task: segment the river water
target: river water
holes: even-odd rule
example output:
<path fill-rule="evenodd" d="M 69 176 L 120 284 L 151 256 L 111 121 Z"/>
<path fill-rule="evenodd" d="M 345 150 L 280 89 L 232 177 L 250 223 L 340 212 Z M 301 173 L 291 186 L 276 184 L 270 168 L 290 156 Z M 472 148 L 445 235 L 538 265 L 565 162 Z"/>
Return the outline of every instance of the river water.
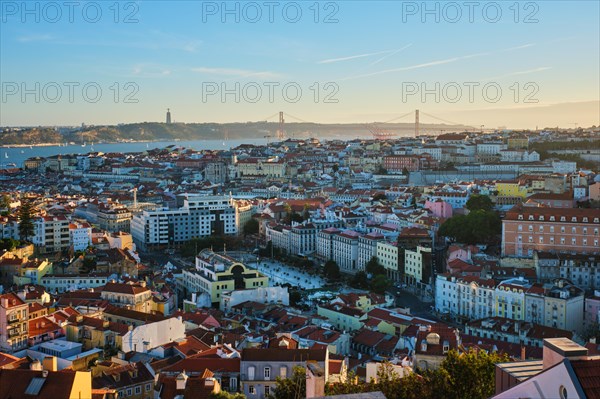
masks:
<path fill-rule="evenodd" d="M 267 145 L 267 139 L 256 138 L 254 139 L 241 139 L 224 141 L 220 140 L 167 141 L 122 143 L 113 143 L 95 144 L 87 143 L 84 148 L 81 144 L 76 144 L 64 146 L 55 145 L 51 146 L 15 147 L 5 148 L 0 148 L 0 168 L 22 167 L 26 159 L 37 156 L 42 157 L 48 157 L 61 154 L 86 154 L 90 152 L 105 152 L 103 153 L 116 152 L 122 153 L 131 152 L 142 152 L 150 149 L 163 148 L 172 145 L 199 150 L 226 150 L 244 144 Z"/>

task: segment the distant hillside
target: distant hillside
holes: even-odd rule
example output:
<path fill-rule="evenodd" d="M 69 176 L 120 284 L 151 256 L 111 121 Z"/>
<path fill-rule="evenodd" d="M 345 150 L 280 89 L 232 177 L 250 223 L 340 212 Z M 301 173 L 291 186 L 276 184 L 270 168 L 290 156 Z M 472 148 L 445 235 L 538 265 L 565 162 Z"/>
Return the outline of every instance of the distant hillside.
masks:
<path fill-rule="evenodd" d="M 52 128 L 32 128 L 32 129 L 17 131 L 0 132 L 0 145 L 18 144 L 31 145 L 47 143 L 59 143 L 63 141 L 63 137 L 59 132 Z"/>
<path fill-rule="evenodd" d="M 146 122 L 113 126 L 98 126 L 88 127 L 83 129 L 63 130 L 59 131 L 53 128 L 33 128 L 16 131 L 6 131 L 0 132 L 0 145 L 13 145 L 24 144 L 29 145 L 47 143 L 76 142 L 103 142 L 169 140 L 179 139 L 184 140 L 228 139 L 262 138 L 266 136 L 275 136 L 279 125 L 272 122 L 259 122 L 216 124 L 209 123 L 195 124 L 186 124 L 180 123 L 170 124 Z M 359 137 L 363 138 L 372 136 L 364 124 L 327 124 L 305 123 L 286 123 L 285 128 L 286 136 L 294 138 L 320 137 L 349 139 Z M 442 132 L 467 130 L 465 126 L 422 124 L 419 131 L 423 134 L 438 134 Z M 409 136 L 414 134 L 414 125 L 409 123 L 386 124 L 384 129 L 392 131 L 398 136 Z"/>

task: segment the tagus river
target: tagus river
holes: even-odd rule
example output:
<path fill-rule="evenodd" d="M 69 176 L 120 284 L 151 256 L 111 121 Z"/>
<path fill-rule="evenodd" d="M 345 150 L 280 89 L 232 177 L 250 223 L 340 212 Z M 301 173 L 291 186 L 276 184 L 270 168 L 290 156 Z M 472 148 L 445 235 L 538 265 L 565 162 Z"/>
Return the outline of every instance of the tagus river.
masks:
<path fill-rule="evenodd" d="M 267 145 L 267 139 L 255 138 L 253 139 L 240 139 L 224 141 L 220 140 L 167 141 L 142 142 L 122 143 L 106 143 L 98 144 L 86 143 L 85 146 L 81 144 L 41 146 L 25 147 L 4 147 L 0 148 L 0 168 L 23 167 L 24 161 L 29 158 L 38 156 L 41 157 L 48 157 L 56 155 L 75 154 L 84 154 L 92 152 L 115 153 L 141 152 L 157 148 L 162 148 L 172 145 L 199 150 L 226 150 L 244 144 Z"/>

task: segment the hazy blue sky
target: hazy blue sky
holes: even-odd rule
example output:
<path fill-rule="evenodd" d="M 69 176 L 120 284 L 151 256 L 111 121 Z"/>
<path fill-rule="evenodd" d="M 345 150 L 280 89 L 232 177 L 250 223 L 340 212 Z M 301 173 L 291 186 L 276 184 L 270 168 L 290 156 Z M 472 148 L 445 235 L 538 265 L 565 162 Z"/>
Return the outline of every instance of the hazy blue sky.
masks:
<path fill-rule="evenodd" d="M 215 122 L 261 120 L 281 110 L 307 121 L 324 122 L 385 121 L 417 109 L 441 118 L 474 125 L 521 127 L 599 124 L 600 72 L 599 1 L 473 2 L 424 2 L 379 1 L 295 2 L 203 2 L 199 1 L 79 2 L 71 9 L 67 2 L 29 2 L 25 11 L 22 2 L 1 1 L 0 68 L 2 87 L 0 125 L 75 124 L 163 121 L 166 108 L 171 108 L 175 122 Z M 231 90 L 223 99 L 221 89 Z M 436 121 L 422 115 L 423 122 Z M 23 88 L 32 91 L 23 97 Z M 431 90 L 423 99 L 423 89 Z"/>

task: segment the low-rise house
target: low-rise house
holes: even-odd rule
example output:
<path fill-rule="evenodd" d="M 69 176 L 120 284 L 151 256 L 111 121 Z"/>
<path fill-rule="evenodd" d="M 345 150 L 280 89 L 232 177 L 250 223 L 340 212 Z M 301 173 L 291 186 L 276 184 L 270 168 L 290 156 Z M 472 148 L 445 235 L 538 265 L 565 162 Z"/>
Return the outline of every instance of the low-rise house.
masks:
<path fill-rule="evenodd" d="M 275 389 L 277 377 L 287 378 L 292 375 L 294 366 L 300 366 L 306 368 L 308 363 L 314 363 L 324 370 L 325 380 L 327 380 L 328 376 L 329 354 L 327 349 L 298 349 L 252 348 L 242 350 L 240 368 L 242 391 L 249 399 L 263 399 L 269 396 Z"/>
<path fill-rule="evenodd" d="M 299 348 L 308 348 L 306 349 L 327 347 L 330 354 L 347 355 L 350 353 L 350 338 L 348 334 L 335 331 L 312 325 L 301 328 L 291 334 L 292 338 L 298 341 Z"/>
<path fill-rule="evenodd" d="M 317 308 L 318 315 L 327 318 L 330 324 L 332 324 L 337 329 L 341 331 L 354 331 L 360 329 L 363 325 L 361 318 L 364 313 L 362 310 L 339 304 L 333 304 L 329 305 L 319 305 Z"/>
<path fill-rule="evenodd" d="M 574 333 L 568 331 L 527 322 L 519 321 L 498 317 L 483 319 L 470 322 L 465 326 L 465 334 L 477 337 L 487 338 L 512 343 L 520 343 L 524 345 L 542 347 L 544 339 L 549 338 L 565 337 L 571 339 Z"/>
<path fill-rule="evenodd" d="M 445 358 L 450 349 L 458 349 L 461 344 L 461 340 L 459 330 L 453 328 L 446 325 L 438 324 L 433 325 L 423 325 L 419 327 L 416 338 L 416 344 L 414 360 L 414 366 L 422 370 L 433 369 L 438 368 Z"/>
<path fill-rule="evenodd" d="M 240 357 L 222 358 L 216 354 L 211 356 L 209 353 L 201 353 L 185 359 L 166 367 L 161 370 L 161 375 L 171 376 L 175 377 L 181 373 L 185 372 L 190 377 L 198 377 L 203 375 L 206 370 L 212 371 L 214 377 L 219 384 L 222 390 L 230 392 L 237 392 L 240 387 Z"/>
<path fill-rule="evenodd" d="M 20 398 L 33 397 L 41 399 L 61 399 L 84 398 L 92 398 L 91 372 L 75 371 L 38 370 L 18 369 L 0 369 L 0 398 Z"/>
<path fill-rule="evenodd" d="M 141 362 L 137 362 L 130 364 L 107 368 L 102 370 L 100 374 L 92 379 L 92 387 L 95 389 L 112 389 L 118 391 L 118 398 L 149 399 L 154 398 L 154 375 L 149 366 Z"/>
<path fill-rule="evenodd" d="M 43 316 L 36 319 L 32 319 L 28 321 L 29 326 L 28 335 L 28 340 L 29 346 L 31 346 L 47 341 L 55 339 L 64 335 L 64 331 L 61 326 L 54 322 L 49 317 Z"/>
<path fill-rule="evenodd" d="M 69 341 L 82 343 L 85 351 L 94 348 L 122 348 L 122 338 L 126 333 L 130 331 L 129 326 L 119 323 L 106 321 L 99 318 L 89 317 L 82 315 L 74 315 L 69 318 L 69 322 L 65 328 L 67 338 Z"/>
<path fill-rule="evenodd" d="M 19 296 L 14 293 L 7 293 L 0 295 L 0 351 L 11 353 L 23 349 L 27 347 L 29 326 L 28 325 L 28 304 L 23 301 Z"/>
<path fill-rule="evenodd" d="M 206 369 L 203 375 L 189 377 L 185 371 L 175 376 L 168 376 L 161 373 L 158 377 L 155 390 L 155 397 L 163 399 L 198 398 L 208 398 L 211 394 L 220 392 L 221 388 L 213 373 Z"/>
<path fill-rule="evenodd" d="M 136 283 L 132 282 L 124 283 L 119 283 L 112 281 L 107 283 L 102 290 L 100 297 L 115 306 L 129 308 L 141 312 L 149 313 L 152 307 L 151 298 L 153 293 L 146 286 L 145 282 Z"/>

